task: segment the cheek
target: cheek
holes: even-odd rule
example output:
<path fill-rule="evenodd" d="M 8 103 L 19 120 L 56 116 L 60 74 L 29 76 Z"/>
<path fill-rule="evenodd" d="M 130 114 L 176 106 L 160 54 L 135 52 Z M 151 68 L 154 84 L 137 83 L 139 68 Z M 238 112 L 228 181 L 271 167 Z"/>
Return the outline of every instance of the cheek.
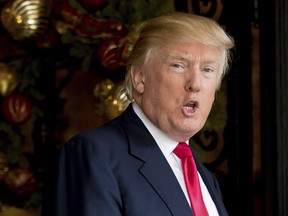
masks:
<path fill-rule="evenodd" d="M 157 68 L 155 68 L 155 69 L 152 73 L 154 74 L 150 74 L 146 76 L 145 83 L 145 91 L 150 93 L 153 95 L 158 96 L 156 95 L 163 91 L 167 91 L 168 90 L 170 85 L 172 85 L 167 82 L 167 77 L 165 77 L 165 73 Z"/>
<path fill-rule="evenodd" d="M 173 85 L 178 86 L 179 90 L 179 85 L 177 85 L 167 82 L 167 80 L 163 78 L 161 79 L 154 77 L 154 80 L 149 80 L 149 82 L 146 82 L 145 89 L 143 96 L 144 96 L 143 99 L 147 102 L 154 105 L 154 109 L 163 109 L 161 110 L 168 109 L 174 102 L 175 104 L 175 98 L 178 98 L 179 94 L 177 96 L 177 90 L 178 92 L 180 91 L 176 89 L 175 89 Z"/>
<path fill-rule="evenodd" d="M 203 91 L 204 92 L 202 100 L 203 99 L 204 99 L 206 103 L 207 107 L 209 104 L 213 104 L 214 100 L 215 100 L 216 88 L 216 84 L 212 83 L 214 84 L 210 83 L 208 83 L 206 84 L 207 88 L 204 88 Z"/>
<path fill-rule="evenodd" d="M 158 80 L 157 85 L 157 91 L 154 92 L 154 94 L 158 94 L 159 101 L 160 100 L 166 100 L 166 103 L 169 104 L 169 102 L 173 103 L 173 100 L 183 97 L 184 93 L 185 95 L 185 90 L 183 86 L 184 85 L 182 81 L 181 83 L 181 79 L 177 78 L 166 77 L 162 77 L 162 79 Z"/>
<path fill-rule="evenodd" d="M 218 83 L 216 78 L 214 78 L 212 79 L 204 80 L 202 84 L 203 90 L 205 92 L 213 97 L 215 97 L 215 94 L 217 89 Z"/>

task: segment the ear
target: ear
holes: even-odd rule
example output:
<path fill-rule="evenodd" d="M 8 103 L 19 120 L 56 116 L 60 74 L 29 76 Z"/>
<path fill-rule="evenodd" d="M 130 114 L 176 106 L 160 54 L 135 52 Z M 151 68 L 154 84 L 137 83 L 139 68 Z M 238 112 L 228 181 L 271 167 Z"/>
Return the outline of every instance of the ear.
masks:
<path fill-rule="evenodd" d="M 131 67 L 130 74 L 131 72 L 132 83 L 135 90 L 140 94 L 142 94 L 144 92 L 145 82 L 145 77 L 143 73 L 142 69 L 136 66 L 132 65 Z"/>

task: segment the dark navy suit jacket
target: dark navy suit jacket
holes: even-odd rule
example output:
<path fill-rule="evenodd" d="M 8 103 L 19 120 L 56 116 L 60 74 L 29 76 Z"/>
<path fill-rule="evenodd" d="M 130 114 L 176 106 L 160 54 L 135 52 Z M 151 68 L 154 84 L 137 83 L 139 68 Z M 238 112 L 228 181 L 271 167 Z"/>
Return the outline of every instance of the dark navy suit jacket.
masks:
<path fill-rule="evenodd" d="M 43 197 L 42 216 L 163 216 L 189 216 L 193 215 L 192 211 L 172 170 L 155 141 L 142 122 L 135 113 L 131 105 L 119 116 L 110 122 L 99 128 L 80 133 L 65 144 L 59 155 L 59 160 L 52 176 L 51 180 L 47 183 L 45 192 Z M 220 216 L 226 216 L 227 214 L 221 198 L 221 194 L 215 177 L 196 159 L 197 167 L 204 181 L 219 212 Z"/>

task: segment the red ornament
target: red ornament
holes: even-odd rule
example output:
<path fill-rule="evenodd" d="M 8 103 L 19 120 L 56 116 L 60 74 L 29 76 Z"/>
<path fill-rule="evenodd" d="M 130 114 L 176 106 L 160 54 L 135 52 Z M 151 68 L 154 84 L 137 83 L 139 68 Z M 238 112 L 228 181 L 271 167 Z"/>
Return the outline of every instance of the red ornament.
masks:
<path fill-rule="evenodd" d="M 80 2 L 85 8 L 89 10 L 93 10 L 102 8 L 107 5 L 107 2 L 108 4 L 109 0 L 80 0 Z"/>
<path fill-rule="evenodd" d="M 126 37 L 122 38 L 112 38 L 104 40 L 99 44 L 97 52 L 97 56 L 101 64 L 106 68 L 112 70 L 118 69 L 126 65 L 126 61 L 129 53 L 132 48 L 132 46 L 128 41 Z"/>
<path fill-rule="evenodd" d="M 5 98 L 2 105 L 2 111 L 4 116 L 8 122 L 15 124 L 20 124 L 24 123 L 28 120 L 30 119 L 32 113 L 32 109 L 30 101 L 28 97 L 23 95 L 18 94 L 14 94 Z"/>

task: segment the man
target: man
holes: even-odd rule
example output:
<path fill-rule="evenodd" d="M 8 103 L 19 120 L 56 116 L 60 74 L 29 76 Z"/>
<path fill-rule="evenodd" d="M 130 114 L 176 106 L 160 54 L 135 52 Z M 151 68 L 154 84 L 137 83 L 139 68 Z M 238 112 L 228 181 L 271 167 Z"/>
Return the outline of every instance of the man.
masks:
<path fill-rule="evenodd" d="M 216 180 L 194 156 L 199 178 L 201 200 L 205 213 L 198 213 L 199 203 L 194 204 L 194 198 L 189 197 L 190 193 L 183 172 L 184 166 L 174 150 L 179 143 L 185 143 L 202 128 L 210 112 L 216 92 L 220 85 L 222 77 L 227 70 L 230 57 L 230 50 L 234 45 L 232 38 L 228 36 L 218 24 L 210 19 L 195 15 L 178 12 L 171 12 L 156 17 L 146 22 L 142 28 L 137 41 L 128 60 L 126 82 L 127 94 L 133 101 L 125 111 L 118 117 L 102 127 L 81 133 L 70 140 L 65 144 L 59 156 L 57 171 L 52 180 L 47 186 L 43 202 L 42 215 L 49 216 L 112 216 L 120 215 L 131 216 L 191 216 L 215 215 L 225 216 L 227 213 L 221 199 L 221 193 Z"/>

